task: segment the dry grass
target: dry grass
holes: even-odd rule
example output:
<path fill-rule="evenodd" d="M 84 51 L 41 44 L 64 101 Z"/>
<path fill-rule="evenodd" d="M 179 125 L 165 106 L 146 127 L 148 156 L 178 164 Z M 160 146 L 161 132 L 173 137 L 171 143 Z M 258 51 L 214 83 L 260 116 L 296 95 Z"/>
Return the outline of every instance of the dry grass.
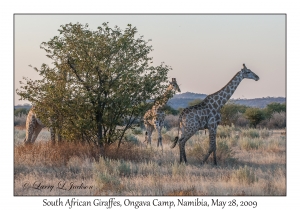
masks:
<path fill-rule="evenodd" d="M 43 137 L 37 140 L 36 144 L 26 147 L 21 144 L 24 130 L 15 131 L 14 168 L 14 189 L 15 195 L 162 195 L 181 196 L 214 195 L 286 195 L 286 137 L 267 130 L 240 130 L 230 127 L 222 128 L 225 133 L 217 137 L 217 166 L 212 165 L 212 157 L 209 158 L 207 164 L 199 165 L 208 147 L 208 133 L 198 132 L 186 144 L 188 164 L 179 164 L 179 148 L 170 149 L 171 141 L 177 134 L 177 129 L 165 131 L 163 138 L 163 149 L 156 147 L 157 133 L 153 135 L 152 146 L 147 146 L 144 142 L 144 132 L 131 133 L 133 139 L 126 142 L 117 150 L 117 145 L 112 145 L 105 150 L 105 158 L 99 156 L 100 152 L 98 148 L 85 144 L 65 143 L 53 146 Z M 69 189 L 72 183 L 78 187 Z M 63 184 L 65 189 L 61 189 Z"/>

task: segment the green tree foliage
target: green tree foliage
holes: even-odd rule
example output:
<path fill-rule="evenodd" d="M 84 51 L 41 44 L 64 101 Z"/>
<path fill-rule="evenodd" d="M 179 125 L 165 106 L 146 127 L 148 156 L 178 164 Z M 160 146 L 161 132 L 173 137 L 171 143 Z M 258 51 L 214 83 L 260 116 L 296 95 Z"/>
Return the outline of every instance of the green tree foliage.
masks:
<path fill-rule="evenodd" d="M 250 125 L 254 127 L 255 129 L 257 125 L 258 124 L 263 120 L 265 119 L 264 113 L 262 109 L 256 108 L 250 108 L 246 109 L 245 113 L 245 117 L 250 121 Z"/>
<path fill-rule="evenodd" d="M 179 113 L 179 111 L 175 109 L 168 105 L 166 105 L 165 104 L 164 109 L 166 115 L 172 114 L 170 115 L 178 115 Z"/>
<path fill-rule="evenodd" d="M 141 37 L 136 37 L 138 30 L 130 25 L 123 31 L 118 27 L 110 28 L 106 22 L 95 31 L 90 30 L 87 25 L 69 23 L 63 26 L 58 30 L 60 35 L 53 37 L 50 41 L 41 43 L 41 48 L 45 50 L 48 56 L 52 61 L 52 66 L 43 63 L 40 69 L 34 68 L 43 78 L 35 81 L 25 78 L 26 82 L 17 92 L 22 98 L 31 102 L 35 107 L 40 117 L 46 125 L 61 128 L 62 137 L 71 140 L 80 140 L 93 142 L 100 146 L 108 145 L 117 140 L 121 142 L 126 130 L 132 127 L 134 121 L 143 115 L 147 109 L 152 106 L 146 100 L 155 100 L 167 86 L 167 73 L 171 68 L 163 63 L 157 67 L 151 66 L 152 59 L 149 55 L 153 48 Z"/>
<path fill-rule="evenodd" d="M 229 102 L 224 105 L 220 111 L 221 111 L 221 124 L 223 125 L 227 125 L 232 126 L 230 125 L 235 124 L 238 118 L 238 113 L 245 113 L 247 106 L 243 105 L 240 105 L 232 103 Z"/>
<path fill-rule="evenodd" d="M 195 100 L 188 102 L 188 106 L 191 106 L 199 104 L 201 101 L 202 103 L 202 99 L 195 99 Z"/>
<path fill-rule="evenodd" d="M 270 119 L 273 114 L 277 112 L 279 113 L 282 112 L 286 112 L 286 105 L 284 102 L 283 104 L 274 102 L 275 103 L 272 103 L 268 104 L 264 110 L 266 118 L 269 119 Z"/>
<path fill-rule="evenodd" d="M 17 108 L 19 109 L 14 109 L 14 116 L 16 116 L 27 115 L 29 111 L 28 109 L 24 108 Z"/>

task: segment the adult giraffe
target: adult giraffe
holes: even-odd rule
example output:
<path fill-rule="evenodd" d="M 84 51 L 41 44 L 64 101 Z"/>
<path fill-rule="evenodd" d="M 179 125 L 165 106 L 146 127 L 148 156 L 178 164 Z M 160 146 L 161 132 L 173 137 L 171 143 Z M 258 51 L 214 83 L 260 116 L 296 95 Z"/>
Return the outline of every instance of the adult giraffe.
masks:
<path fill-rule="evenodd" d="M 185 144 L 187 140 L 199 130 L 208 129 L 209 133 L 209 149 L 202 162 L 203 164 L 213 151 L 214 164 L 217 165 L 216 156 L 216 135 L 217 127 L 221 119 L 220 110 L 230 98 L 240 83 L 244 78 L 252 79 L 258 81 L 260 78 L 243 64 L 243 68 L 220 90 L 213 94 L 207 96 L 203 101 L 196 105 L 189 107 L 185 108 L 181 113 L 178 120 L 179 124 L 178 131 L 178 135 L 171 146 L 171 149 L 175 147 L 179 139 L 180 159 L 180 162 L 184 161 L 187 162 L 185 150 Z M 181 129 L 181 138 L 179 138 L 179 129 Z"/>
<path fill-rule="evenodd" d="M 145 141 L 146 141 L 148 142 L 146 143 L 151 145 L 151 136 L 154 129 L 156 129 L 158 133 L 158 138 L 157 147 L 162 146 L 162 142 L 161 129 L 163 128 L 165 116 L 165 112 L 164 112 L 163 108 L 169 99 L 170 98 L 174 95 L 176 91 L 181 92 L 176 80 L 176 78 L 172 78 L 172 80 L 169 85 L 165 92 L 159 100 L 155 101 L 153 107 L 145 113 L 144 118 L 143 116 L 144 124 L 146 129 L 145 136 Z"/>

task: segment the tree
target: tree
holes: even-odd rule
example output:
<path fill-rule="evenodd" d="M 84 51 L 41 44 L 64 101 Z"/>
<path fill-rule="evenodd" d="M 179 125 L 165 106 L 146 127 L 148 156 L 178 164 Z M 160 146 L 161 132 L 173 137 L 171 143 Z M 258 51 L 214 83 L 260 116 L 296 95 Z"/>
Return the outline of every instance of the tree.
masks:
<path fill-rule="evenodd" d="M 282 112 L 286 112 L 286 105 L 285 103 L 281 104 L 281 103 L 274 102 L 269 104 L 268 104 L 264 110 L 266 118 L 269 119 L 270 119 L 273 114 L 277 112 L 279 113 Z"/>
<path fill-rule="evenodd" d="M 19 109 L 14 109 L 14 116 L 16 116 L 27 115 L 29 111 L 28 109 L 24 108 L 17 108 Z"/>
<path fill-rule="evenodd" d="M 224 105 L 221 110 L 221 124 L 224 125 L 230 125 L 235 124 L 239 116 L 238 113 L 245 113 L 247 106 L 243 105 L 240 105 L 232 103 L 229 102 Z"/>
<path fill-rule="evenodd" d="M 53 61 L 53 67 L 43 64 L 40 69 L 34 68 L 42 76 L 41 80 L 33 81 L 26 78 L 26 85 L 22 86 L 17 92 L 22 98 L 30 101 L 36 106 L 39 116 L 50 125 L 61 129 L 62 136 L 70 140 L 76 140 L 80 138 L 84 141 L 92 142 L 102 147 L 119 139 L 119 146 L 126 130 L 131 128 L 135 120 L 143 115 L 152 104 L 147 103 L 148 100 L 155 100 L 167 85 L 167 73 L 171 68 L 163 63 L 156 67 L 151 66 L 152 58 L 148 56 L 152 49 L 142 36 L 136 39 L 137 29 L 129 24 L 123 32 L 119 27 L 110 28 L 107 23 L 103 23 L 96 31 L 92 31 L 88 28 L 88 24 L 84 25 L 79 23 L 75 24 L 70 23 L 63 26 L 58 30 L 60 34 L 49 41 L 41 43 L 41 48 L 47 52 L 47 56 Z M 54 123 L 47 119 L 51 117 L 58 120 Z"/>
<path fill-rule="evenodd" d="M 171 114 L 172 115 L 178 115 L 179 113 L 179 111 L 173 108 L 169 105 L 165 105 L 164 108 L 165 114 L 167 115 Z"/>
<path fill-rule="evenodd" d="M 250 121 L 250 125 L 254 127 L 255 129 L 258 123 L 259 124 L 262 120 L 266 119 L 265 118 L 264 114 L 262 110 L 258 108 L 249 108 L 247 109 L 246 109 L 245 113 L 245 117 Z"/>
<path fill-rule="evenodd" d="M 188 102 L 188 106 L 192 106 L 198 104 L 203 100 L 201 99 L 195 99 L 192 101 Z"/>

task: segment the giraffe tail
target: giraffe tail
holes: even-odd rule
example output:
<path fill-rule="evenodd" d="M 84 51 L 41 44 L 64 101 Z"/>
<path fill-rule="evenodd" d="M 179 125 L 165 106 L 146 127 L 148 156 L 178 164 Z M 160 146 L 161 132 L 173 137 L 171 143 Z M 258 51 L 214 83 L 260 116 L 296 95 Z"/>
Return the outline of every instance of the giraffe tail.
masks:
<path fill-rule="evenodd" d="M 178 141 L 179 137 L 178 136 L 176 137 L 175 138 L 172 145 L 170 147 L 173 149 L 176 145 Z"/>

